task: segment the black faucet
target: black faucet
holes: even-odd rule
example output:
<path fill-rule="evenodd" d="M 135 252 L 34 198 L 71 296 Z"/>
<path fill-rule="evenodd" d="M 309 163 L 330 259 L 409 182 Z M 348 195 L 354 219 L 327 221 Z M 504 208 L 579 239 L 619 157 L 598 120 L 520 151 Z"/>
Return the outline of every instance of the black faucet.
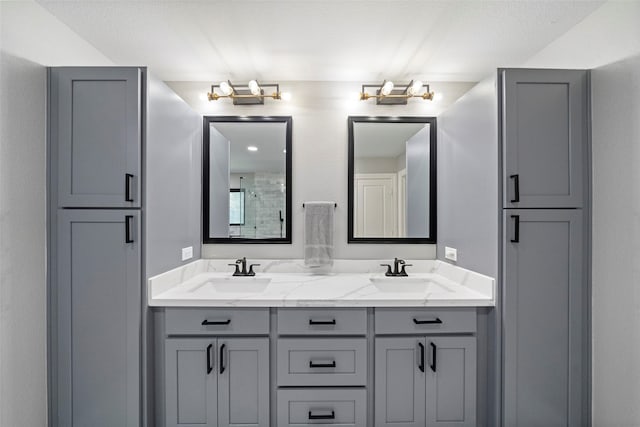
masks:
<path fill-rule="evenodd" d="M 261 264 L 250 264 L 248 273 L 247 270 L 247 264 L 246 257 L 242 257 L 244 258 L 239 259 L 233 264 L 228 264 L 231 266 L 235 266 L 235 270 L 232 276 L 255 276 L 255 272 L 253 270 L 253 266 L 258 266 Z M 243 267 L 240 271 L 240 264 Z"/>
<path fill-rule="evenodd" d="M 405 270 L 406 266 L 413 266 L 410 264 L 406 264 L 404 260 L 398 258 L 394 258 L 394 267 L 392 272 L 391 265 L 387 264 L 379 264 L 382 266 L 386 266 L 387 270 L 384 276 L 393 277 L 404 277 L 409 276 Z M 401 270 L 398 266 L 402 265 Z"/>

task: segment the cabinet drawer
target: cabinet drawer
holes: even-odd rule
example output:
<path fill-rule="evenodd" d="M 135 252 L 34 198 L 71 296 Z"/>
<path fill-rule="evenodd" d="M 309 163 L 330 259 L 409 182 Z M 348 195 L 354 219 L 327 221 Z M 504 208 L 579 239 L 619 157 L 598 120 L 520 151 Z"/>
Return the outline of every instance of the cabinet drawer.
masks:
<path fill-rule="evenodd" d="M 366 350 L 366 339 L 334 338 L 330 339 L 320 338 L 301 339 L 279 339 L 277 346 L 277 369 L 278 386 L 358 386 L 366 384 L 367 363 Z"/>
<path fill-rule="evenodd" d="M 367 329 L 367 317 L 366 308 L 358 309 L 326 309 L 322 308 L 314 309 L 301 309 L 294 308 L 290 309 L 279 309 L 277 316 L 278 335 L 366 335 Z"/>
<path fill-rule="evenodd" d="M 366 391 L 362 389 L 288 389 L 278 391 L 277 398 L 277 425 L 281 427 L 295 427 L 322 424 L 334 424 L 342 426 L 366 427 Z"/>
<path fill-rule="evenodd" d="M 413 334 L 436 333 L 475 333 L 476 329 L 476 312 L 475 308 L 445 308 L 441 309 L 437 308 L 386 308 L 375 310 L 375 334 Z"/>
<path fill-rule="evenodd" d="M 207 308 L 183 308 L 177 309 L 167 308 L 165 312 L 165 326 L 167 335 L 269 335 L 269 309 L 249 309 L 239 308 L 229 309 Z"/>

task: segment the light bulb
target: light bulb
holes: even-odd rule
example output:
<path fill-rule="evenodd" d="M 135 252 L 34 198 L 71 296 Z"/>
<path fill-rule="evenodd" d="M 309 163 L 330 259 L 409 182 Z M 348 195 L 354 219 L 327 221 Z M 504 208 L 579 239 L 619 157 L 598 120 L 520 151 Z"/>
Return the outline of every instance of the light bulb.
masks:
<path fill-rule="evenodd" d="M 435 92 L 433 96 L 433 101 L 435 102 L 439 101 L 443 99 L 443 94 L 439 92 Z"/>
<path fill-rule="evenodd" d="M 414 95 L 419 93 L 423 86 L 423 82 L 419 80 L 416 80 L 408 89 L 408 91 L 407 91 L 409 95 Z"/>
<path fill-rule="evenodd" d="M 280 96 L 282 100 L 286 101 L 290 101 L 292 97 L 290 92 L 281 92 Z"/>
<path fill-rule="evenodd" d="M 389 95 L 392 91 L 394 86 L 393 82 L 390 81 L 386 81 L 381 90 L 381 94 L 385 96 Z"/>
<path fill-rule="evenodd" d="M 231 94 L 233 92 L 233 88 L 226 82 L 221 82 L 219 86 L 223 94 L 227 96 Z"/>
<path fill-rule="evenodd" d="M 255 146 L 248 146 L 247 149 L 248 151 L 252 151 L 253 152 L 258 151 L 258 148 Z"/>
<path fill-rule="evenodd" d="M 260 94 L 260 87 L 255 79 L 248 82 L 248 87 L 252 95 L 256 96 Z"/>

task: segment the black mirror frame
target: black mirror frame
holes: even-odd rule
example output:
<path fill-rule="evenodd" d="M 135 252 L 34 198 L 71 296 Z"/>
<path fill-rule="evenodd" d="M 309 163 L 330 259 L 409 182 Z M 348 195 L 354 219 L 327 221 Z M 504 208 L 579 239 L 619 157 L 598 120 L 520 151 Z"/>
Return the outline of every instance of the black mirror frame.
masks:
<path fill-rule="evenodd" d="M 356 243 L 407 244 L 435 244 L 437 231 L 437 144 L 437 122 L 436 117 L 412 116 L 391 117 L 387 116 L 348 116 L 348 123 L 348 237 L 348 244 Z M 380 238 L 374 237 L 354 237 L 354 174 L 355 170 L 354 163 L 355 152 L 354 129 L 354 123 L 421 123 L 430 124 L 430 166 L 429 199 L 429 213 L 431 220 L 429 226 L 429 237 L 384 237 Z"/>
<path fill-rule="evenodd" d="M 204 244 L 218 243 L 235 244 L 291 244 L 292 240 L 292 130 L 292 116 L 204 116 L 203 120 L 202 171 L 203 169 L 202 182 L 202 187 L 203 215 L 202 219 L 203 241 Z M 229 238 L 215 238 L 209 237 L 209 183 L 210 173 L 209 156 L 210 124 L 220 122 L 277 123 L 286 123 L 286 154 L 285 158 L 286 166 L 286 215 L 285 219 L 286 225 L 286 237 L 280 238 L 263 238 L 259 239 L 239 238 L 227 237 Z"/>

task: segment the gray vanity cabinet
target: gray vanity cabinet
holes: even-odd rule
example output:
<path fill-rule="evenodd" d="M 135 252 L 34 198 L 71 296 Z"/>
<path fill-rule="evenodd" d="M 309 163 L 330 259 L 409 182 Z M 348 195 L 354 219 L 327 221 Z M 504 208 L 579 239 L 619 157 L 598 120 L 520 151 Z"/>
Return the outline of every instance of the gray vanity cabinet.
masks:
<path fill-rule="evenodd" d="M 54 141 L 51 166 L 57 170 L 57 201 L 59 207 L 141 207 L 140 179 L 142 122 L 141 115 L 141 70 L 134 67 L 63 67 L 51 69 L 50 76 L 51 103 L 50 114 L 51 137 Z"/>
<path fill-rule="evenodd" d="M 420 346 L 424 347 L 426 340 L 422 337 L 403 337 L 383 338 L 375 337 L 375 417 L 376 425 L 382 427 L 424 427 L 426 418 L 425 404 L 426 382 L 426 366 L 421 364 Z"/>
<path fill-rule="evenodd" d="M 504 208 L 577 208 L 583 206 L 584 173 L 583 169 L 586 146 L 588 115 L 587 109 L 588 75 L 586 71 L 568 70 L 552 70 L 508 69 L 502 71 L 502 132 L 503 166 L 502 171 Z"/>
<path fill-rule="evenodd" d="M 582 358 L 585 347 L 581 331 L 584 318 L 583 309 L 586 293 L 583 283 L 583 236 L 582 211 L 575 209 L 531 209 L 527 210 L 510 210 L 505 214 L 503 247 L 504 255 L 504 409 L 504 426 L 584 426 L 582 418 L 583 368 Z"/>
<path fill-rule="evenodd" d="M 59 426 L 90 426 L 95 427 L 126 426 L 130 427 L 139 426 L 140 326 L 140 260 L 141 254 L 139 212 L 130 210 L 90 210 L 61 210 L 57 217 L 57 263 L 55 267 L 57 286 L 53 295 L 56 318 L 56 335 L 52 341 L 52 353 L 57 381 L 52 397 L 56 415 L 51 424 Z"/>
<path fill-rule="evenodd" d="M 167 427 L 192 427 L 196 426 L 225 427 L 269 427 L 269 338 L 219 338 L 170 338 L 165 340 L 165 406 Z"/>
<path fill-rule="evenodd" d="M 166 427 L 193 427 L 198 426 L 217 427 L 217 375 L 216 340 L 203 338 L 193 339 L 178 338 L 165 340 L 165 371 Z"/>
<path fill-rule="evenodd" d="M 376 426 L 395 427 L 435 427 L 440 426 L 471 427 L 475 425 L 476 413 L 475 391 L 476 385 L 476 345 L 474 337 L 427 336 L 429 337 L 377 337 L 375 344 L 375 414 Z"/>

